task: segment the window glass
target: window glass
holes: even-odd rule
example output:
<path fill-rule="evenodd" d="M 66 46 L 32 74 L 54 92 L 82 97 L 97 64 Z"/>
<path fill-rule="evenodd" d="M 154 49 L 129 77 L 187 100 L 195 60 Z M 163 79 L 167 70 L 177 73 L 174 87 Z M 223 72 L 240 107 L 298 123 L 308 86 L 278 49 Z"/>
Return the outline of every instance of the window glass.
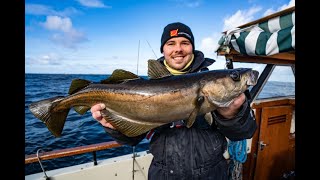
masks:
<path fill-rule="evenodd" d="M 269 78 L 264 86 L 258 95 L 256 99 L 267 98 L 277 97 L 290 96 L 294 96 L 295 94 L 295 77 L 292 70 L 291 66 L 275 66 L 275 67 Z M 251 68 L 255 70 L 259 71 L 259 78 L 263 71 L 266 66 L 266 64 L 245 63 L 241 62 L 233 62 L 234 68 L 241 68 L 239 67 L 247 68 Z M 249 90 L 253 89 L 249 86 Z"/>
<path fill-rule="evenodd" d="M 257 99 L 274 97 L 293 96 L 295 95 L 295 77 L 292 70 L 290 66 L 276 66 L 273 71 L 268 80 L 257 97 Z"/>

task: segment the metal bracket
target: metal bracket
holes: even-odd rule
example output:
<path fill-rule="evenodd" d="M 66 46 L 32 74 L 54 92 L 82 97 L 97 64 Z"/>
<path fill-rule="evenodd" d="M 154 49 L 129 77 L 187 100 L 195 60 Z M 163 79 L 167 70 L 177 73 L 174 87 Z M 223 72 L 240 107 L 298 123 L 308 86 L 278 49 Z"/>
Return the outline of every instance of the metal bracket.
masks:
<path fill-rule="evenodd" d="M 42 149 L 38 149 L 36 154 L 38 159 L 38 161 L 45 176 L 45 178 L 46 180 L 50 180 L 50 179 L 47 175 L 44 169 L 39 156 L 39 151 L 41 150 L 42 152 Z"/>
<path fill-rule="evenodd" d="M 225 65 L 227 69 L 233 69 L 233 63 L 231 59 L 227 59 L 226 57 L 226 64 Z"/>
<path fill-rule="evenodd" d="M 263 143 L 263 141 L 259 141 L 258 145 L 259 143 L 259 148 L 261 152 L 264 148 L 264 147 L 268 145 L 268 144 Z"/>

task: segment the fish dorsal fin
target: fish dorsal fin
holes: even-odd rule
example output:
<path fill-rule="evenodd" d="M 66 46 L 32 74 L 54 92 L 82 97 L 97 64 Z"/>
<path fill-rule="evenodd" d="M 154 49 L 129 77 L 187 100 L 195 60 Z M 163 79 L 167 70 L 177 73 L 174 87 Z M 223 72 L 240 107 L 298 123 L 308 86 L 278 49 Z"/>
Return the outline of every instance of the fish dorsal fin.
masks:
<path fill-rule="evenodd" d="M 114 70 L 110 77 L 104 80 L 100 80 L 102 81 L 99 83 L 106 84 L 114 84 L 121 83 L 128 80 L 138 79 L 141 78 L 137 75 L 129 71 L 128 71 L 121 69 L 117 69 L 115 70 Z"/>
<path fill-rule="evenodd" d="M 87 86 L 93 82 L 87 80 L 81 79 L 75 79 L 73 80 L 72 80 L 69 90 L 68 94 L 70 95 L 75 93 L 79 91 Z"/>
<path fill-rule="evenodd" d="M 196 103 L 195 109 L 192 111 L 188 119 L 187 120 L 187 128 L 190 128 L 193 124 L 195 121 L 198 114 L 200 110 L 200 108 L 203 102 L 204 102 L 204 98 L 203 96 L 199 96 L 196 101 L 195 103 Z"/>
<path fill-rule="evenodd" d="M 162 65 L 159 61 L 153 59 L 149 59 L 151 60 L 148 60 L 148 75 L 150 79 L 157 79 L 169 76 L 173 76 L 172 75 L 167 69 L 168 68 L 164 68 L 166 67 Z"/>

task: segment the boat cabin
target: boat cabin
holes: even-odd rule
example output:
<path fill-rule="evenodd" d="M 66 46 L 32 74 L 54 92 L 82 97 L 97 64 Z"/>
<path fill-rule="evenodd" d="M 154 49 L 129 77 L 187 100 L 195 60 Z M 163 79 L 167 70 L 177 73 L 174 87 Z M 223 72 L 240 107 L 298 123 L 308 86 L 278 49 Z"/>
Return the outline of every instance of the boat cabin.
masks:
<path fill-rule="evenodd" d="M 251 100 L 251 105 L 254 111 L 258 128 L 249 144 L 250 151 L 247 155 L 247 159 L 243 166 L 243 179 L 252 180 L 265 180 L 285 178 L 294 178 L 295 174 L 295 97 L 294 92 L 286 92 L 286 83 L 279 83 L 278 85 L 283 86 L 283 93 L 280 97 L 278 96 L 273 97 L 271 92 L 267 97 L 258 98 L 262 93 L 268 91 L 264 88 L 273 75 L 279 75 L 281 70 L 291 71 L 291 77 L 289 81 L 294 83 L 295 69 L 295 6 L 287 9 L 246 24 L 225 32 L 220 40 L 217 51 L 218 55 L 225 56 L 227 68 L 234 68 L 235 64 L 241 68 L 242 63 L 255 64 L 260 64 L 264 66 L 263 72 L 259 75 L 258 83 L 250 90 Z M 282 77 L 276 77 L 272 79 L 279 79 Z M 267 90 L 273 92 L 271 88 Z"/>

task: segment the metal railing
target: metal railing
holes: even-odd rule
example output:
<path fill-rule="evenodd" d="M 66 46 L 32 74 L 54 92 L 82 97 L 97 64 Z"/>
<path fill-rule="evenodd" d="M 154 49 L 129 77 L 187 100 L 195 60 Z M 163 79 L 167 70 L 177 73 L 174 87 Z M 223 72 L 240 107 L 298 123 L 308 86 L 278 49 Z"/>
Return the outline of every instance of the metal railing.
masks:
<path fill-rule="evenodd" d="M 87 153 L 91 152 L 93 153 L 93 157 L 94 165 L 98 164 L 97 163 L 96 158 L 96 151 L 99 151 L 112 148 L 123 146 L 114 141 L 109 141 L 111 142 L 105 142 L 96 144 L 81 146 L 72 148 L 68 148 L 64 149 L 51 151 L 47 152 L 43 152 L 36 154 L 26 155 L 25 158 L 25 164 L 27 164 L 37 162 L 40 160 L 38 159 L 45 160 L 53 159 L 70 156 Z"/>

